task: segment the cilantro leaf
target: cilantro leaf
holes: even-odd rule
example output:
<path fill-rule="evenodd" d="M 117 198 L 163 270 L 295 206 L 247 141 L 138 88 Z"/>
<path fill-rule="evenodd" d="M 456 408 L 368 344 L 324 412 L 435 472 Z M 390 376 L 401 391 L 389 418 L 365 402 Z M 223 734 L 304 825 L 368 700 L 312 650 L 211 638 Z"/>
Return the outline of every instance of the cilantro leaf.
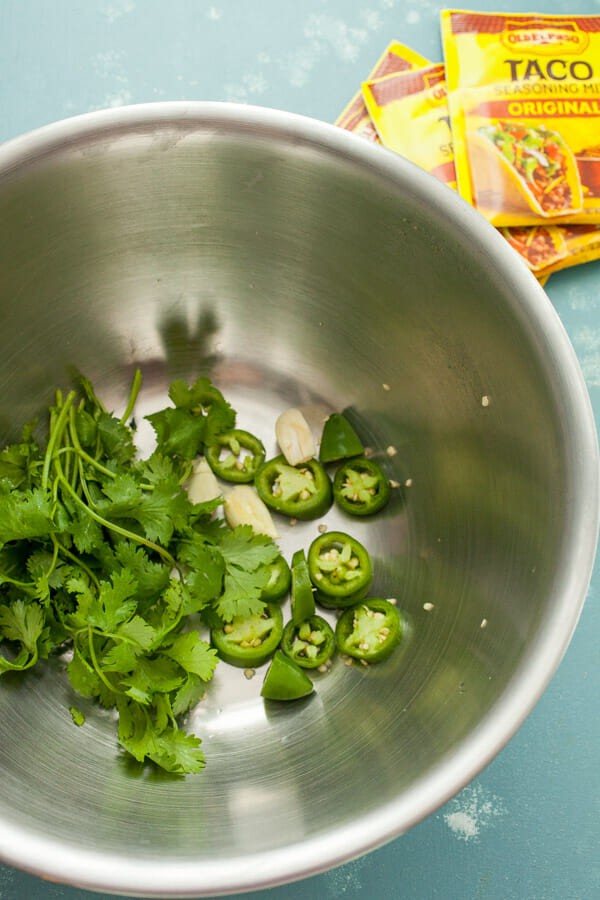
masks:
<path fill-rule="evenodd" d="M 241 525 L 224 535 L 219 544 L 219 549 L 229 570 L 232 566 L 252 572 L 256 570 L 259 566 L 271 564 L 280 553 L 278 546 L 267 535 L 255 534 L 250 525 Z"/>
<path fill-rule="evenodd" d="M 18 543 L 13 543 L 0 548 L 0 585 L 10 583 L 11 579 L 15 579 L 19 581 L 28 581 L 30 577 L 26 567 L 29 545 L 24 547 Z"/>
<path fill-rule="evenodd" d="M 209 681 L 213 674 L 218 662 L 217 652 L 201 639 L 198 631 L 189 631 L 177 636 L 170 646 L 164 649 L 164 653 L 177 662 L 189 674 L 197 675 L 204 681 Z"/>
<path fill-rule="evenodd" d="M 82 726 L 85 722 L 86 718 L 84 713 L 77 707 L 71 704 L 68 708 L 72 718 L 73 723 L 78 727 Z"/>
<path fill-rule="evenodd" d="M 168 772 L 179 774 L 201 772 L 205 765 L 205 758 L 201 748 L 201 740 L 195 735 L 184 732 L 180 729 L 168 728 L 160 734 L 157 740 L 157 750 L 149 757 Z"/>
<path fill-rule="evenodd" d="M 34 472 L 40 458 L 39 448 L 32 435 L 36 423 L 32 423 L 24 427 L 20 443 L 13 444 L 6 447 L 0 452 L 0 480 L 6 480 L 11 488 L 30 488 L 34 476 Z"/>
<path fill-rule="evenodd" d="M 110 647 L 104 654 L 101 659 L 101 666 L 103 671 L 124 674 L 130 674 L 135 668 L 139 658 L 143 651 L 142 647 L 123 642 L 117 642 Z"/>
<path fill-rule="evenodd" d="M 141 527 L 147 539 L 167 546 L 172 538 L 174 531 L 186 527 L 191 504 L 185 492 L 174 477 L 155 485 L 151 491 L 144 491 L 133 475 L 127 474 L 120 474 L 105 484 L 103 489 L 106 497 L 97 503 L 97 510 L 105 518 L 111 520 L 127 519 L 137 522 Z"/>
<path fill-rule="evenodd" d="M 96 443 L 98 436 L 98 426 L 95 418 L 89 411 L 82 407 L 75 412 L 75 425 L 80 445 L 85 448 L 91 449 L 95 449 Z"/>
<path fill-rule="evenodd" d="M 105 451 L 106 456 L 120 464 L 127 464 L 135 457 L 136 451 L 131 430 L 116 417 L 102 410 L 96 419 L 98 437 Z"/>
<path fill-rule="evenodd" d="M 182 379 L 174 379 L 170 385 L 168 395 L 175 407 L 191 410 L 195 404 L 193 399 L 191 390 L 187 383 Z"/>
<path fill-rule="evenodd" d="M 153 646 L 156 636 L 156 632 L 154 628 L 140 616 L 136 615 L 127 621 L 119 625 L 115 633 L 116 637 L 122 640 L 133 642 L 143 650 L 149 650 Z"/>
<path fill-rule="evenodd" d="M 156 485 L 177 477 L 177 471 L 173 460 L 155 450 L 147 459 L 139 461 L 136 468 L 139 478 L 150 484 Z"/>
<path fill-rule="evenodd" d="M 191 504 L 186 494 L 174 478 L 156 485 L 153 491 L 145 493 L 134 518 L 141 524 L 148 539 L 167 545 L 171 542 L 173 533 L 186 527 Z"/>
<path fill-rule="evenodd" d="M 187 609 L 189 602 L 189 593 L 185 584 L 177 578 L 172 578 L 165 589 L 157 600 L 144 614 L 145 621 L 153 627 L 155 634 L 152 648 L 158 650 L 165 639 L 179 624 L 188 613 Z"/>
<path fill-rule="evenodd" d="M 103 565 L 109 573 L 124 570 L 129 571 L 137 583 L 137 590 L 135 595 L 138 605 L 138 612 L 142 612 L 155 602 L 168 585 L 170 578 L 169 568 L 163 562 L 152 560 L 145 549 L 129 540 L 124 539 L 117 542 L 113 550 L 104 546 L 102 554 Z"/>
<path fill-rule="evenodd" d="M 157 442 L 157 448 L 162 454 L 178 456 L 189 461 L 200 453 L 205 435 L 205 418 L 185 409 L 175 408 L 166 408 L 158 412 L 150 414 L 145 417 L 151 424 L 156 434 Z"/>
<path fill-rule="evenodd" d="M 142 499 L 143 493 L 142 489 L 136 478 L 131 474 L 121 474 L 112 479 L 108 479 L 103 486 L 103 493 L 107 499 L 103 498 L 96 503 L 97 510 L 104 518 L 130 518 Z"/>
<path fill-rule="evenodd" d="M 175 694 L 172 705 L 172 711 L 175 716 L 181 716 L 198 703 L 204 695 L 205 689 L 205 683 L 198 675 L 188 675 L 185 681 Z"/>
<path fill-rule="evenodd" d="M 48 583 L 51 588 L 59 588 L 65 583 L 65 579 L 71 574 L 71 567 L 63 563 L 54 563 L 53 554 L 47 550 L 41 548 L 33 551 L 28 557 L 26 564 L 27 570 L 32 578 L 38 578 L 43 575 L 47 575 L 47 579 Z"/>
<path fill-rule="evenodd" d="M 96 604 L 88 613 L 88 620 L 90 624 L 104 631 L 109 631 L 129 618 L 134 613 L 136 606 L 135 600 L 131 599 L 137 586 L 135 581 L 130 572 L 124 571 L 112 575 L 112 582 L 101 582 Z"/>
<path fill-rule="evenodd" d="M 146 416 L 155 431 L 157 439 L 157 449 L 164 454 L 177 456 L 189 461 L 201 452 L 203 444 L 212 442 L 217 434 L 232 429 L 235 424 L 235 413 L 216 386 L 205 376 L 201 376 L 190 387 L 181 379 L 172 382 L 169 391 L 169 396 L 174 406 Z"/>
<path fill-rule="evenodd" d="M 143 762 L 148 752 L 153 750 L 152 735 L 153 729 L 148 715 L 144 708 L 137 703 L 127 698 L 119 698 L 117 705 L 119 715 L 118 734 L 120 743 L 137 761 Z"/>
<path fill-rule="evenodd" d="M 24 491 L 16 490 L 9 494 L 0 494 L 0 543 L 6 543 L 11 541 L 41 537 L 47 537 L 56 530 L 52 519 L 51 501 L 47 492 L 40 488 Z"/>
<path fill-rule="evenodd" d="M 79 630 L 85 630 L 88 626 L 88 615 L 94 604 L 95 600 L 94 594 L 87 580 L 83 577 L 75 575 L 67 579 L 66 586 L 68 594 L 75 594 L 77 598 L 75 609 L 65 615 L 65 623 L 68 628 L 74 631 Z"/>
<path fill-rule="evenodd" d="M 181 379 L 175 379 L 171 384 L 168 391 L 169 397 L 175 406 L 181 408 L 199 412 L 217 407 L 230 410 L 232 415 L 235 415 L 229 404 L 225 399 L 222 393 L 211 381 L 207 376 L 200 376 L 190 387 Z"/>
<path fill-rule="evenodd" d="M 268 565 L 273 562 L 280 551 L 276 544 L 267 536 L 254 534 L 250 526 L 244 525 L 237 527 L 223 537 L 219 545 L 219 550 L 223 557 L 225 565 L 224 589 L 216 604 L 217 612 L 224 621 L 229 622 L 235 617 L 245 617 L 262 612 L 265 603 L 260 598 L 269 576 Z"/>
<path fill-rule="evenodd" d="M 112 574 L 112 581 L 101 581 L 97 594 L 84 579 L 70 578 L 67 583 L 68 590 L 78 595 L 77 610 L 68 617 L 70 626 L 76 629 L 81 629 L 91 626 L 105 632 L 111 632 L 121 623 L 130 618 L 136 610 L 136 601 L 132 599 L 137 587 L 135 580 L 129 572 L 124 570 Z"/>
<path fill-rule="evenodd" d="M 123 747 L 139 762 L 149 759 L 166 770 L 178 774 L 200 772 L 206 763 L 200 746 L 200 739 L 171 726 L 161 729 L 154 722 L 149 711 L 130 700 L 121 700 L 118 705 L 119 715 L 119 739 Z"/>
<path fill-rule="evenodd" d="M 122 679 L 122 683 L 127 687 L 126 693 L 131 697 L 139 702 L 147 704 L 151 703 L 154 693 L 168 693 L 180 687 L 184 680 L 184 676 L 180 667 L 175 661 L 165 656 L 161 655 L 153 659 L 143 657 L 139 660 L 133 672 Z"/>
<path fill-rule="evenodd" d="M 38 656 L 38 642 L 43 635 L 45 624 L 43 610 L 37 603 L 26 603 L 22 600 L 16 599 L 9 605 L 0 605 L 0 629 L 5 639 L 20 642 L 33 658 Z"/>
<path fill-rule="evenodd" d="M 180 545 L 179 558 L 187 566 L 186 583 L 189 590 L 192 606 L 187 609 L 187 613 L 199 611 L 218 596 L 222 591 L 225 566 L 223 556 L 218 548 L 199 539 L 193 539 Z"/>
<path fill-rule="evenodd" d="M 101 547 L 104 542 L 104 534 L 100 525 L 83 510 L 79 508 L 74 511 L 74 513 L 68 527 L 68 531 L 72 536 L 77 550 L 81 553 L 89 553 Z"/>
<path fill-rule="evenodd" d="M 85 698 L 98 697 L 102 691 L 102 683 L 100 678 L 90 663 L 86 660 L 77 647 L 75 647 L 73 658 L 69 663 L 67 667 L 67 672 L 71 685 L 75 691 Z"/>
<path fill-rule="evenodd" d="M 261 613 L 265 606 L 264 602 L 260 598 L 268 579 L 268 571 L 264 567 L 252 573 L 234 566 L 227 569 L 224 579 L 224 589 L 216 604 L 217 612 L 223 621 L 228 622 L 237 617 L 244 618 Z"/>

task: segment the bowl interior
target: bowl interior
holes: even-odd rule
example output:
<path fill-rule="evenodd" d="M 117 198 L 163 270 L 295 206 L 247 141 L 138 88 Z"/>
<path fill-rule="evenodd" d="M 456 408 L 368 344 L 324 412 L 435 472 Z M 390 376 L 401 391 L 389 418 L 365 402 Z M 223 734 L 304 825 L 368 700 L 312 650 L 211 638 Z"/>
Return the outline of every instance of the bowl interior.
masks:
<path fill-rule="evenodd" d="M 345 409 L 399 484 L 388 510 L 372 522 L 351 521 L 333 510 L 322 521 L 365 542 L 375 561 L 374 595 L 397 598 L 412 631 L 404 649 L 381 666 L 348 668 L 339 659 L 308 700 L 282 708 L 259 699 L 262 670 L 252 679 L 223 666 L 187 723 L 203 738 L 208 767 L 202 775 L 179 779 L 139 771 L 117 752 L 113 715 L 87 704 L 85 726 L 74 728 L 67 706 L 74 700 L 60 664 L 47 664 L 22 678 L 4 678 L 0 687 L 0 848 L 8 862 L 94 889 L 196 896 L 259 886 L 311 873 L 392 838 L 435 808 L 490 759 L 526 715 L 558 663 L 576 621 L 591 566 L 596 530 L 595 440 L 586 395 L 571 350 L 545 295 L 494 232 L 446 188 L 394 157 L 324 125 L 266 111 L 175 105 L 94 115 L 53 127 L 6 147 L 0 161 L 0 305 L 0 434 L 5 441 L 52 400 L 54 386 L 67 387 L 74 368 L 91 377 L 109 409 L 122 410 L 131 373 L 139 365 L 145 378 L 137 416 L 164 406 L 169 380 L 208 372 L 239 412 L 238 424 L 259 434 L 272 454 L 274 417 L 290 404 L 314 414 Z M 287 555 L 317 535 L 315 522 L 283 527 L 281 545 Z"/>

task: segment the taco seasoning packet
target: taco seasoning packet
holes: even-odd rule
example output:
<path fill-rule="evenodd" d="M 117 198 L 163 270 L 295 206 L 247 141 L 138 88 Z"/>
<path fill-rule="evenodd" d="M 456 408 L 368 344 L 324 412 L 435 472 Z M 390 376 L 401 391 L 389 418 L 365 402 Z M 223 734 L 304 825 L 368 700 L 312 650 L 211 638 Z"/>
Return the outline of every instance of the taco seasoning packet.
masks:
<path fill-rule="evenodd" d="M 485 13 L 446 9 L 440 14 L 459 193 L 496 226 L 515 226 L 564 223 L 600 224 L 600 16 Z"/>
<path fill-rule="evenodd" d="M 371 79 L 363 84 L 363 94 L 367 108 L 379 133 L 383 145 L 422 167 L 452 188 L 456 190 L 456 169 L 450 130 L 444 64 L 433 64 L 413 72 L 397 74 L 379 79 Z M 536 276 L 550 265 L 564 259 L 569 251 L 560 225 L 501 227 L 500 232 Z M 575 230 L 587 226 L 572 226 Z"/>
<path fill-rule="evenodd" d="M 456 176 L 448 111 L 444 64 L 432 64 L 412 72 L 395 74 L 382 78 L 372 78 L 363 83 L 362 91 L 365 104 L 383 145 L 419 165 L 456 190 Z"/>
<path fill-rule="evenodd" d="M 392 41 L 386 48 L 369 75 L 370 78 L 377 78 L 397 72 L 404 72 L 427 65 L 429 61 L 410 48 L 396 41 Z M 344 109 L 334 124 L 347 130 L 378 143 L 379 138 L 364 103 L 362 94 L 359 89 Z"/>
<path fill-rule="evenodd" d="M 386 56 L 390 53 L 405 53 L 405 60 L 419 59 L 417 53 L 394 41 L 387 49 L 362 87 L 335 123 L 354 132 L 359 117 L 344 115 L 351 107 L 370 123 L 370 129 L 360 125 L 355 132 L 364 138 L 372 141 L 374 134 L 383 146 L 411 160 L 456 190 L 455 164 L 452 144 L 449 140 L 449 118 L 443 64 L 425 63 L 417 69 L 406 69 L 378 76 L 373 73 L 386 71 Z M 542 225 L 501 227 L 500 232 L 543 285 L 554 271 L 600 258 L 600 225 Z"/>

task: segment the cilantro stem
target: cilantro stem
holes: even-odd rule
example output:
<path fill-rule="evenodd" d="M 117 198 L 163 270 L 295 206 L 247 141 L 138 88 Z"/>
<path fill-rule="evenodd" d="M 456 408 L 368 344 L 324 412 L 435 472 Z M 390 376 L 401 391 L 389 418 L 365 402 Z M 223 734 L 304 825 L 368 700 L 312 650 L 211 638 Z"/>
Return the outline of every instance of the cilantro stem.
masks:
<path fill-rule="evenodd" d="M 31 581 L 27 582 L 18 580 L 0 571 L 0 583 L 5 582 L 9 583 L 21 589 L 25 593 L 33 597 L 36 597 L 36 581 Z M 54 549 L 51 561 L 48 570 L 43 573 L 47 580 L 50 577 L 56 566 L 58 554 L 57 542 L 53 534 L 51 538 L 54 544 Z"/>
<path fill-rule="evenodd" d="M 98 663 L 95 651 L 94 642 L 94 635 L 92 627 L 88 625 L 88 645 L 92 664 L 99 678 L 111 692 L 116 693 L 120 693 L 107 678 Z"/>
<path fill-rule="evenodd" d="M 114 479 L 117 474 L 103 465 L 95 458 L 84 450 L 81 446 L 75 420 L 76 411 L 73 406 L 70 411 L 69 422 L 69 428 L 73 447 L 65 448 L 72 452 L 76 452 L 78 456 L 94 467 L 103 474 Z"/>
<path fill-rule="evenodd" d="M 188 460 L 186 464 L 185 468 L 182 474 L 178 479 L 178 483 L 181 487 L 188 479 L 191 475 L 193 470 L 193 460 Z"/>
<path fill-rule="evenodd" d="M 138 367 L 135 372 L 127 405 L 120 420 L 120 424 L 125 424 L 131 415 L 138 397 L 142 382 L 142 375 L 141 371 Z"/>
<path fill-rule="evenodd" d="M 84 472 L 82 459 L 78 457 L 77 460 L 77 470 L 79 474 L 79 482 L 87 504 L 91 507 L 95 505 L 90 494 L 87 479 Z"/>
<path fill-rule="evenodd" d="M 4 655 L 0 654 L 0 659 L 2 663 L 2 667 L 0 669 L 0 673 L 7 670 L 16 671 L 24 671 L 34 666 L 37 662 L 39 657 L 37 647 L 37 643 L 34 650 L 30 652 L 29 659 L 23 663 L 18 663 L 18 656 L 16 661 L 9 661 Z"/>
<path fill-rule="evenodd" d="M 140 647 L 139 643 L 133 639 L 125 635 L 115 634 L 96 628 L 89 626 L 94 634 L 101 637 L 115 641 L 120 641 L 136 647 Z"/>
<path fill-rule="evenodd" d="M 87 398 L 100 412 L 105 413 L 106 409 L 102 402 L 95 392 L 90 379 L 85 376 L 81 375 L 79 379 L 80 386 Z"/>
<path fill-rule="evenodd" d="M 174 731 L 178 731 L 179 727 L 176 718 L 173 713 L 171 703 L 168 696 L 165 696 L 165 701 L 166 711 Z"/>
<path fill-rule="evenodd" d="M 131 540 L 141 544 L 155 551 L 173 568 L 177 568 L 176 560 L 173 557 L 167 550 L 154 542 L 147 539 L 104 518 L 88 506 L 79 496 L 62 474 L 58 477 L 72 498 L 83 509 L 96 521 L 102 526 Z"/>
<path fill-rule="evenodd" d="M 69 409 L 75 397 L 75 391 L 71 391 L 67 396 L 59 414 L 52 424 L 46 449 L 41 479 L 41 486 L 44 490 L 48 490 L 48 485 L 51 465 L 54 458 L 57 445 L 62 437 L 63 433 L 69 413 Z M 57 396 L 62 402 L 62 395 L 57 391 Z"/>
<path fill-rule="evenodd" d="M 58 559 L 58 550 L 59 546 L 53 534 L 51 536 L 53 547 L 53 552 L 51 561 L 48 570 L 44 574 L 45 578 L 49 579 L 56 567 Z"/>
<path fill-rule="evenodd" d="M 100 582 L 94 573 L 82 560 L 82 559 L 58 542 L 58 541 L 53 534 L 52 538 L 58 550 L 65 556 L 75 563 L 88 577 L 92 581 L 98 590 L 100 587 Z"/>
<path fill-rule="evenodd" d="M 20 581 L 0 571 L 0 583 L 8 583 L 19 588 L 32 597 L 35 596 L 35 582 L 28 582 Z"/>

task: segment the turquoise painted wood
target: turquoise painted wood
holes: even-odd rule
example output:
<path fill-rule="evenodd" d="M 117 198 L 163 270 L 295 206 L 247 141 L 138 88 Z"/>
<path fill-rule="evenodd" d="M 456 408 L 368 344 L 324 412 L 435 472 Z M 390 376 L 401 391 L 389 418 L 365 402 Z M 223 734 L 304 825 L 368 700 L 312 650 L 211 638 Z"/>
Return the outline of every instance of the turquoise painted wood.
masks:
<path fill-rule="evenodd" d="M 334 121 L 391 38 L 403 41 L 433 60 L 441 58 L 438 21 L 441 4 L 428 0 L 142 0 L 5 0 L 0 5 L 0 56 L 4 73 L 0 85 L 0 141 L 57 119 L 104 107 L 164 99 L 209 99 L 261 104 Z M 516 736 L 479 777 L 448 804 L 403 837 L 361 859 L 301 883 L 245 895 L 248 900 L 384 900 L 391 898 L 458 900 L 594 900 L 600 896 L 600 728 L 599 701 L 600 569 L 597 565 L 583 616 L 565 659 L 542 700 Z M 576 348 L 598 420 L 600 416 L 600 263 L 591 263 L 552 277 L 546 289 Z M 48 883 L 0 865 L 0 900 L 82 900 L 99 895 Z M 533 0 L 502 3 L 502 9 L 564 13 L 600 13 L 600 0 Z M 480 0 L 467 8 L 494 10 L 496 3 Z"/>

